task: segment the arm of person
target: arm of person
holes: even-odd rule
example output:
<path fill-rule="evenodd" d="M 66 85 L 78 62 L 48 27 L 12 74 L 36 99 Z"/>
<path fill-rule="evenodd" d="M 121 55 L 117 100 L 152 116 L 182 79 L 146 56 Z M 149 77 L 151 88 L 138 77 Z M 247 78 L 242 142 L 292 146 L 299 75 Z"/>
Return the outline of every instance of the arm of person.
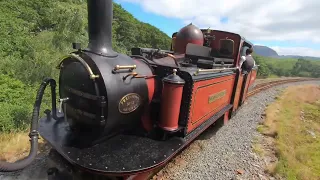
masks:
<path fill-rule="evenodd" d="M 241 56 L 239 64 L 239 68 L 241 68 L 243 63 L 245 60 L 245 56 Z"/>

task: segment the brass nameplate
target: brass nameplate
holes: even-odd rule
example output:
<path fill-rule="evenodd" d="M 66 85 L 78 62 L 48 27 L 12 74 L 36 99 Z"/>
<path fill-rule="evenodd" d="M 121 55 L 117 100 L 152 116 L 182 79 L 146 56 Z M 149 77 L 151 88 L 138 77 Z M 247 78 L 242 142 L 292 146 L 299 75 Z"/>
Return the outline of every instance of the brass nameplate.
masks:
<path fill-rule="evenodd" d="M 119 103 L 119 112 L 123 113 L 124 114 L 130 113 L 134 111 L 140 106 L 141 100 L 141 99 L 139 95 L 135 93 L 131 93 L 122 97 Z"/>
<path fill-rule="evenodd" d="M 210 95 L 208 101 L 209 104 L 225 96 L 226 94 L 226 90 L 222 90 L 224 91 L 221 91 L 217 93 Z"/>

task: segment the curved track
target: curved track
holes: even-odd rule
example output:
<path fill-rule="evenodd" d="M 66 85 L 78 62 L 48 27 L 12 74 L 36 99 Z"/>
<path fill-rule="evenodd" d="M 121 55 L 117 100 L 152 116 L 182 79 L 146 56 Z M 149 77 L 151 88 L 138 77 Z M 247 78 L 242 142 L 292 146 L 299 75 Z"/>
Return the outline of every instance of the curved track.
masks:
<path fill-rule="evenodd" d="M 248 93 L 247 97 L 249 97 L 257 93 L 267 89 L 273 87 L 277 85 L 288 83 L 303 81 L 309 81 L 320 80 L 316 78 L 296 78 L 294 79 L 287 79 L 277 80 L 269 82 L 262 83 L 255 86 L 254 89 L 249 92 Z"/>

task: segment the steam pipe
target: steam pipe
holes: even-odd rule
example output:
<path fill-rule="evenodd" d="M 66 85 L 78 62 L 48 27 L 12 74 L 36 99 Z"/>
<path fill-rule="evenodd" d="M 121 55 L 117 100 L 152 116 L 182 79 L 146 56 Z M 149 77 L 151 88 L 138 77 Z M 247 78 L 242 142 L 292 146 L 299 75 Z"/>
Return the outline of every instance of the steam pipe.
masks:
<path fill-rule="evenodd" d="M 48 81 L 50 82 L 51 90 L 52 108 L 52 113 L 53 119 L 58 120 L 56 106 L 56 81 L 52 79 L 53 80 Z"/>
<path fill-rule="evenodd" d="M 34 104 L 34 108 L 33 111 L 31 124 L 29 136 L 30 138 L 30 144 L 31 146 L 30 151 L 28 156 L 22 160 L 17 161 L 12 163 L 0 161 L 0 171 L 14 171 L 22 169 L 31 164 L 35 158 L 37 154 L 38 148 L 38 140 L 39 136 L 38 129 L 38 125 L 39 113 L 43 95 L 46 88 L 49 83 L 52 87 L 56 84 L 55 80 L 50 78 L 46 78 L 41 85 L 37 93 L 36 100 Z"/>
<path fill-rule="evenodd" d="M 112 31 L 113 9 L 113 1 L 111 0 L 88 0 L 87 2 L 88 16 L 88 24 L 89 42 L 87 50 L 94 53 L 105 56 L 112 57 L 117 56 L 117 54 L 112 48 Z"/>

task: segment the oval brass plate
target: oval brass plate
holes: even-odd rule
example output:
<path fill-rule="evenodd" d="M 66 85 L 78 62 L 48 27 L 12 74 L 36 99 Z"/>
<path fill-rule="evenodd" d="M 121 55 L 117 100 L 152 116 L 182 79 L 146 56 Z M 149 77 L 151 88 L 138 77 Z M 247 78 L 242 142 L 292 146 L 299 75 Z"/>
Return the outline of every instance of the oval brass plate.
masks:
<path fill-rule="evenodd" d="M 119 112 L 125 114 L 130 113 L 134 111 L 140 106 L 141 100 L 140 96 L 138 94 L 134 93 L 130 93 L 122 97 L 119 103 Z"/>

